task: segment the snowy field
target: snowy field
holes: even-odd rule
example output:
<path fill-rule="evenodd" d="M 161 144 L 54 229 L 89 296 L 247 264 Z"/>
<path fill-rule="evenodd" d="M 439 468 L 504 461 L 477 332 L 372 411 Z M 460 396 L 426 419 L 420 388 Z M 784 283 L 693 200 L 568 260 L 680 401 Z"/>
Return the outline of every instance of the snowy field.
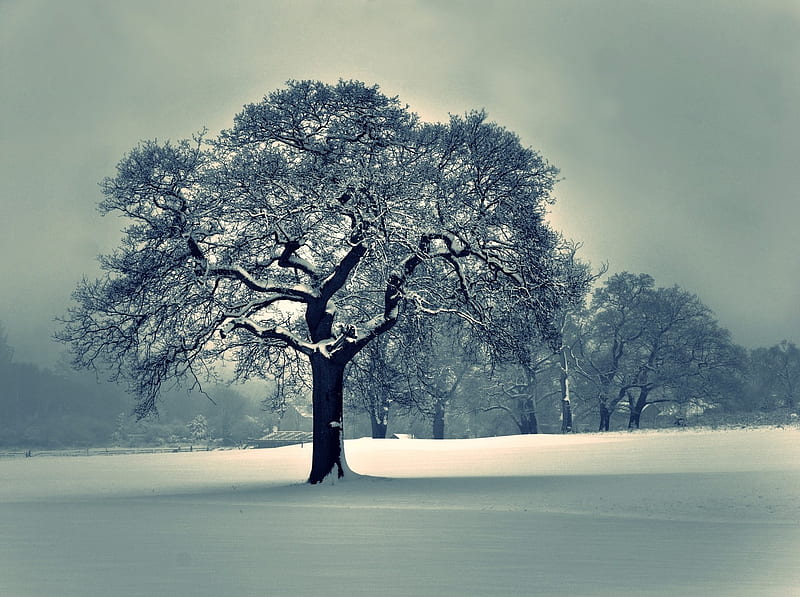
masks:
<path fill-rule="evenodd" d="M 800 431 L 795 429 L 743 430 L 556 436 L 522 436 L 468 440 L 348 440 L 348 464 L 364 477 L 315 488 L 302 483 L 310 467 L 310 447 L 146 455 L 20 458 L 0 461 L 0 597 L 214 596 L 401 595 L 417 596 L 626 595 L 800 596 Z"/>

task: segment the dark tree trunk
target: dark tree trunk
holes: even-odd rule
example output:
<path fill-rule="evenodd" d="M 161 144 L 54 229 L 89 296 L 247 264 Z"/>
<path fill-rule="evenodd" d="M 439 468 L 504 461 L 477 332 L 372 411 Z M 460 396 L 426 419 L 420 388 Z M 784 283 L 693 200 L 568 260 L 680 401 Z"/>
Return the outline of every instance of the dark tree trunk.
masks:
<path fill-rule="evenodd" d="M 538 422 L 536 414 L 535 403 L 532 398 L 528 397 L 521 402 L 520 414 L 518 426 L 521 434 L 538 434 Z"/>
<path fill-rule="evenodd" d="M 312 484 L 320 483 L 336 469 L 335 473 L 339 479 L 343 477 L 346 466 L 342 447 L 343 431 L 343 388 L 344 366 L 317 353 L 310 356 L 313 385 L 312 393 L 313 415 L 313 444 L 312 467 L 308 482 Z"/>
<path fill-rule="evenodd" d="M 370 413 L 371 426 L 372 430 L 372 438 L 377 439 L 385 439 L 388 425 L 385 419 L 379 420 L 377 416 L 373 413 Z"/>
<path fill-rule="evenodd" d="M 571 405 L 570 401 L 567 397 L 566 399 L 562 399 L 561 406 L 562 420 L 562 424 L 561 429 L 562 433 L 571 433 L 573 425 L 572 420 Z"/>
<path fill-rule="evenodd" d="M 650 391 L 646 389 L 641 389 L 637 401 L 631 405 L 629 418 L 628 429 L 634 429 L 632 428 L 640 429 L 640 424 L 641 414 L 647 404 L 647 398 Z"/>
<path fill-rule="evenodd" d="M 599 408 L 600 418 L 600 424 L 599 431 L 609 431 L 610 425 L 611 412 L 607 406 L 604 402 L 600 402 Z"/>
<path fill-rule="evenodd" d="M 521 434 L 538 434 L 538 421 L 535 413 L 528 413 L 522 415 L 519 422 L 518 426 Z"/>
<path fill-rule="evenodd" d="M 444 439 L 445 425 L 445 408 L 443 404 L 437 401 L 434 405 L 433 419 L 432 424 L 433 439 Z"/>

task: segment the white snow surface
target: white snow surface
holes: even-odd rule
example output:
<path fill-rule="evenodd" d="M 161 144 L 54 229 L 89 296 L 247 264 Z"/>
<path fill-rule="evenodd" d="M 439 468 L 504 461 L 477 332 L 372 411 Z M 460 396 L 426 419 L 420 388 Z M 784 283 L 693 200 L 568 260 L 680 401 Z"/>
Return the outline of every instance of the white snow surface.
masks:
<path fill-rule="evenodd" d="M 800 595 L 800 429 L 745 429 L 739 430 L 520 436 L 466 440 L 347 440 L 347 464 L 360 475 L 320 487 L 303 484 L 310 467 L 311 447 L 118 456 L 16 458 L 0 460 L 0 596 L 7 597 L 389 595 L 437 596 L 570 595 Z"/>

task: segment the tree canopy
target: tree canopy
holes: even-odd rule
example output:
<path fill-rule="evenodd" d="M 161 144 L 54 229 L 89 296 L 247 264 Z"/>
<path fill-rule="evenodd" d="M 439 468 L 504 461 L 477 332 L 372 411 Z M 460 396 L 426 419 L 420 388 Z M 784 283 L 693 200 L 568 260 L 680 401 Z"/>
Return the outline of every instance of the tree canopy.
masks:
<path fill-rule="evenodd" d="M 129 222 L 118 250 L 99 258 L 105 276 L 80 282 L 58 338 L 71 344 L 78 367 L 110 366 L 114 377 L 127 380 L 140 398 L 137 412 L 141 417 L 156 410 L 159 390 L 168 379 L 187 376 L 199 383 L 222 358 L 235 364 L 237 377 L 286 375 L 310 367 L 314 415 L 314 452 L 310 482 L 347 470 L 342 451 L 342 380 L 345 365 L 368 343 L 391 328 L 407 312 L 423 315 L 452 314 L 470 323 L 476 335 L 502 334 L 499 322 L 509 310 L 525 309 L 534 317 L 540 334 L 552 334 L 551 315 L 586 290 L 571 282 L 556 257 L 562 243 L 544 219 L 558 171 L 536 152 L 523 146 L 515 134 L 489 121 L 481 110 L 450 118 L 448 123 L 424 123 L 398 100 L 360 82 L 340 81 L 336 86 L 312 81 L 292 82 L 238 113 L 231 128 L 210 139 L 205 133 L 177 142 L 143 141 L 119 162 L 116 175 L 102 182 L 101 212 L 122 214 Z"/>
<path fill-rule="evenodd" d="M 601 431 L 609 429 L 610 416 L 621 402 L 626 401 L 630 415 L 628 427 L 638 427 L 642 411 L 648 404 L 671 403 L 682 405 L 709 406 L 715 393 L 727 387 L 720 379 L 732 376 L 734 370 L 740 367 L 743 356 L 740 349 L 734 345 L 727 330 L 719 326 L 711 311 L 697 296 L 678 287 L 656 287 L 654 279 L 650 275 L 622 272 L 612 276 L 593 293 L 591 306 L 576 343 L 581 376 L 590 386 L 598 401 Z"/>

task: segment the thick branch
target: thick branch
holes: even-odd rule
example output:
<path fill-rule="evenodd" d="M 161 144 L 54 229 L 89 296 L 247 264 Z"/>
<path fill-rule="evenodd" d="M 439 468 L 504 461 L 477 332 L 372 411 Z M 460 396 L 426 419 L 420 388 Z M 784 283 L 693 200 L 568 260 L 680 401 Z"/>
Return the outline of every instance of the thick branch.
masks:
<path fill-rule="evenodd" d="M 522 427 L 521 422 L 517 417 L 515 413 L 509 407 L 502 405 L 491 405 L 493 406 L 484 407 L 480 409 L 483 412 L 489 412 L 495 410 L 501 410 L 507 413 L 516 425 L 520 428 Z"/>
<path fill-rule="evenodd" d="M 352 272 L 366 252 L 366 247 L 360 243 L 351 248 L 333 272 L 323 283 L 320 292 L 320 298 L 326 302 L 339 290 L 343 287 Z"/>
<path fill-rule="evenodd" d="M 284 249 L 278 259 L 278 265 L 285 268 L 296 269 L 305 273 L 313 279 L 317 279 L 322 275 L 310 262 L 296 255 L 296 251 L 302 246 L 300 242 L 295 240 L 289 240 L 284 243 Z"/>
<path fill-rule="evenodd" d="M 257 279 L 240 266 L 221 266 L 217 267 L 209 268 L 208 274 L 225 278 L 234 279 L 240 281 L 248 288 L 256 292 L 274 294 L 279 295 L 286 300 L 288 300 L 306 303 L 318 298 L 315 292 L 309 287 L 304 285 L 286 286 L 274 286 Z"/>
<path fill-rule="evenodd" d="M 251 334 L 263 340 L 270 341 L 277 341 L 304 354 L 309 355 L 314 352 L 315 345 L 305 342 L 285 328 L 279 326 L 273 327 L 268 327 L 262 326 L 248 318 L 240 317 L 228 320 L 220 329 L 220 336 L 224 339 L 232 331 L 238 329 L 243 329 L 247 331 Z"/>

